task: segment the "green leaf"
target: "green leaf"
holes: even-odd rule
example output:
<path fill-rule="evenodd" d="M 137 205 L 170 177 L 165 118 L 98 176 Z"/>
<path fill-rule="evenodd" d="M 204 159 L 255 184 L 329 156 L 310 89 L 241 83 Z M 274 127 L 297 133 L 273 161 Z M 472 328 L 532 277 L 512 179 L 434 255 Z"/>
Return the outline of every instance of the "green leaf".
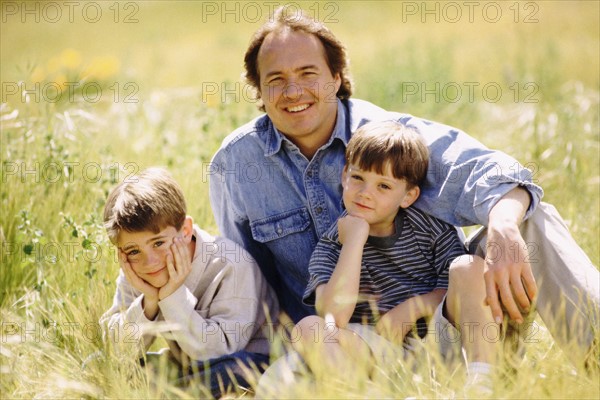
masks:
<path fill-rule="evenodd" d="M 26 255 L 31 255 L 33 251 L 34 247 L 34 245 L 30 243 L 23 246 L 23 250 Z"/>

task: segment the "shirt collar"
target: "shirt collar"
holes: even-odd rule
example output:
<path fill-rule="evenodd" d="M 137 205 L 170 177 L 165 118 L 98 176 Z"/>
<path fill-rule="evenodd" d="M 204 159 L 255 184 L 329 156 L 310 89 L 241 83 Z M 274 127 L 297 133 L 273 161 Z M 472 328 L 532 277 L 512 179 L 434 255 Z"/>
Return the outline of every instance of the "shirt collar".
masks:
<path fill-rule="evenodd" d="M 328 147 L 335 139 L 340 139 L 344 144 L 346 146 L 350 138 L 350 131 L 346 129 L 347 110 L 343 102 L 339 99 L 337 99 L 337 117 L 333 132 L 329 140 L 323 147 L 324 148 Z M 270 119 L 269 120 L 268 128 L 265 145 L 265 157 L 271 156 L 278 152 L 281 148 L 283 141 L 290 141 L 284 135 L 277 130 Z"/>
<path fill-rule="evenodd" d="M 184 282 L 185 285 L 192 290 L 197 287 L 208 264 L 213 258 L 212 256 L 207 257 L 207 254 L 220 254 L 216 245 L 214 237 L 201 229 L 195 223 L 193 226 L 193 235 L 195 239 L 196 245 L 194 253 L 192 257 L 192 269 Z"/>
<path fill-rule="evenodd" d="M 395 227 L 395 231 L 392 235 L 384 237 L 369 236 L 366 242 L 376 247 L 383 248 L 392 248 L 400 237 L 402 233 L 403 224 L 406 212 L 404 208 L 399 208 L 398 212 L 394 220 Z"/>

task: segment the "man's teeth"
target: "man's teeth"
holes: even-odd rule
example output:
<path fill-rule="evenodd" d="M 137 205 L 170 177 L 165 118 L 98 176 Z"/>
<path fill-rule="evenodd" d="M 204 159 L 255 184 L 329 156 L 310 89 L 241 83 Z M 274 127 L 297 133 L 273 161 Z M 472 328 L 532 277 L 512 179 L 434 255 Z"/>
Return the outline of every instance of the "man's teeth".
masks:
<path fill-rule="evenodd" d="M 303 104 L 297 106 L 289 107 L 286 109 L 290 112 L 299 112 L 304 110 L 308 108 L 310 106 L 307 104 Z"/>

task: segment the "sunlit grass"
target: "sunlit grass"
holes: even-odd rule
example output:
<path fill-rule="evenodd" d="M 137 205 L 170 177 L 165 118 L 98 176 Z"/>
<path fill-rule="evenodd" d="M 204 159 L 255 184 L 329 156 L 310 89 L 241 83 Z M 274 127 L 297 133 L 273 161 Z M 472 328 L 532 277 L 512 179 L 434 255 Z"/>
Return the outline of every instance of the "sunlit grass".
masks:
<path fill-rule="evenodd" d="M 102 206 L 109 189 L 127 176 L 151 165 L 166 165 L 183 187 L 191 214 L 200 226 L 217 234 L 208 199 L 209 160 L 225 135 L 259 113 L 241 94 L 206 96 L 207 84 L 217 84 L 218 89 L 235 87 L 241 71 L 241 57 L 255 23 L 223 24 L 214 19 L 204 24 L 197 23 L 198 4 L 180 2 L 177 8 L 157 1 L 142 9 L 139 25 L 128 27 L 82 24 L 45 26 L 10 22 L 2 25 L 2 80 L 9 83 L 24 82 L 31 88 L 37 82 L 57 82 L 71 73 L 80 83 L 90 71 L 105 72 L 104 78 L 87 78 L 102 85 L 102 100 L 92 103 L 77 93 L 73 101 L 49 102 L 10 96 L 0 109 L 2 169 L 0 195 L 1 239 L 0 316 L 2 321 L 0 353 L 0 391 L 5 398 L 194 398 L 206 396 L 201 387 L 185 393 L 139 366 L 134 358 L 121 356 L 99 334 L 98 319 L 112 301 L 118 266 L 100 222 Z M 341 3 L 336 22 L 329 25 L 347 43 L 357 87 L 355 95 L 385 107 L 458 126 L 490 147 L 506 151 L 535 172 L 535 178 L 545 190 L 545 199 L 555 205 L 568 223 L 574 237 L 597 266 L 600 262 L 600 202 L 598 53 L 597 3 L 541 2 L 540 23 L 532 25 L 426 24 L 414 19 L 404 24 L 397 21 L 402 4 L 365 8 L 358 3 Z M 371 380 L 314 382 L 305 376 L 295 386 L 275 385 L 271 388 L 278 397 L 329 398 L 443 398 L 462 397 L 465 370 L 461 362 L 444 364 L 431 346 L 412 361 L 387 366 Z M 569 349 L 559 349 L 540 321 L 539 340 L 529 345 L 524 356 L 497 376 L 494 398 L 600 398 L 598 371 L 589 375 L 568 360 Z M 416 83 L 419 89 L 456 83 L 465 90 L 465 82 L 496 83 L 504 89 L 498 102 L 487 101 L 479 90 L 471 100 L 464 96 L 454 101 L 420 93 L 402 96 L 409 83 Z M 161 18 L 168 10 L 181 21 L 165 31 Z M 127 83 L 135 84 L 138 91 L 126 102 Z M 526 83 L 534 83 L 538 90 L 528 102 Z M 104 41 L 93 39 L 105 28 Z M 252 393 L 238 392 L 238 397 L 250 397 Z"/>

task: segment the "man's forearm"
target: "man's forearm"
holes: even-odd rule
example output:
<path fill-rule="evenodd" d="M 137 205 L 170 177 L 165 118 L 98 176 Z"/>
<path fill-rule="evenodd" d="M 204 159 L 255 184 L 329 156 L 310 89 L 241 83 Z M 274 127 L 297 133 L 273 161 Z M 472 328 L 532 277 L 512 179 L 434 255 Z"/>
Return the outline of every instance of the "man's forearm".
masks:
<path fill-rule="evenodd" d="M 521 187 L 516 187 L 505 195 L 494 205 L 489 214 L 489 226 L 495 226 L 501 224 L 513 224 L 519 227 L 530 205 L 531 201 L 530 195 L 528 191 Z"/>

